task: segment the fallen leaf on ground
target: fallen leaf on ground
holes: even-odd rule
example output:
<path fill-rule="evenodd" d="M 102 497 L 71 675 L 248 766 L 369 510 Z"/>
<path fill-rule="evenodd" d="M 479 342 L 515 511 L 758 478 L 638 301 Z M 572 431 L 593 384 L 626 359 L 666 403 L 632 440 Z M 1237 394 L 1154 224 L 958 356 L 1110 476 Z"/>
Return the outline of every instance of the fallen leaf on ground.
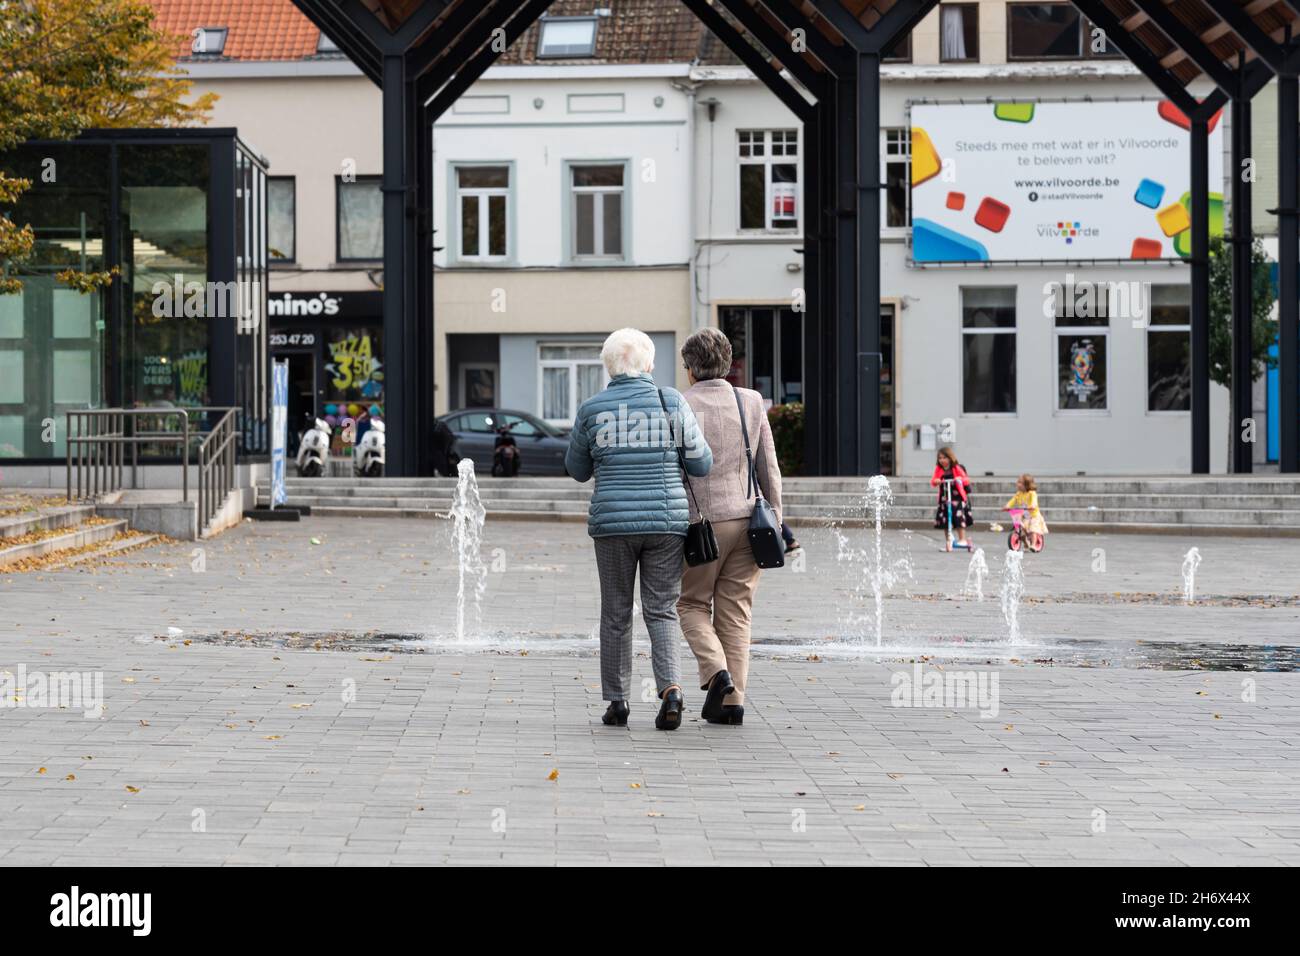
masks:
<path fill-rule="evenodd" d="M 558 769 L 553 769 L 549 775 L 547 779 L 551 781 L 557 781 L 559 774 Z"/>
<path fill-rule="evenodd" d="M 132 794 L 136 794 L 140 792 L 140 789 L 136 787 L 130 785 L 126 785 L 125 789 Z"/>

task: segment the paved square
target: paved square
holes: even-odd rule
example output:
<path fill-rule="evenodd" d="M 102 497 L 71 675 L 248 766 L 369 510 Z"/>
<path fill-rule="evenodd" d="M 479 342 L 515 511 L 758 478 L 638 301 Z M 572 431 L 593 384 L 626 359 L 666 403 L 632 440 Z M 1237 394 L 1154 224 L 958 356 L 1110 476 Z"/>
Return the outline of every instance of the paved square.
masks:
<path fill-rule="evenodd" d="M 461 649 L 449 645 L 457 579 L 446 522 L 314 518 L 297 525 L 244 525 L 211 542 L 146 548 L 95 567 L 0 577 L 0 672 L 40 673 L 102 671 L 105 711 L 97 716 L 10 700 L 0 715 L 0 861 L 8 864 L 475 863 L 1293 864 L 1300 861 L 1300 676 L 1286 670 L 1300 641 L 1300 548 L 1284 539 L 1053 535 L 1044 554 L 1026 557 L 1025 646 L 1007 649 L 997 593 L 1002 554 L 995 535 L 978 535 L 992 569 L 984 603 L 961 597 L 968 557 L 941 553 L 936 536 L 888 534 L 890 559 L 911 555 L 912 573 L 884 603 L 886 648 L 854 646 L 872 599 L 830 529 L 800 529 L 807 565 L 765 573 L 757 599 L 755 660 L 744 727 L 716 727 L 692 718 L 675 735 L 653 730 L 654 703 L 635 701 L 628 729 L 604 728 L 593 639 L 597 602 L 590 544 L 581 525 L 489 522 L 484 541 L 490 572 L 482 625 L 500 644 Z M 894 705 L 898 682 L 914 677 L 914 659 L 925 674 L 997 677 L 996 708 Z M 242 632 L 374 632 L 441 634 L 409 649 L 244 639 Z M 1182 554 L 1194 543 L 1203 554 L 1193 607 L 1178 603 Z M 1258 671 L 1197 670 L 1219 652 Z M 849 548 L 866 547 L 867 531 L 846 531 Z M 640 642 L 635 678 L 650 676 Z M 693 717 L 703 696 L 688 686 Z M 683 643 L 683 674 L 694 665 Z"/>

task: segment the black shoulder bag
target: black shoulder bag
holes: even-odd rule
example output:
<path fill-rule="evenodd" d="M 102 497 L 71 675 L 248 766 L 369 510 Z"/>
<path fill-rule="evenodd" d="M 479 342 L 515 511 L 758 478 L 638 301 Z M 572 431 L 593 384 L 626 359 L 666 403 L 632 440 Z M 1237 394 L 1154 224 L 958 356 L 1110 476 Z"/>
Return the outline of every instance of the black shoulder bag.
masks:
<path fill-rule="evenodd" d="M 688 566 L 698 566 L 718 560 L 719 551 L 715 535 L 710 522 L 705 517 L 699 507 L 691 486 L 684 459 L 684 452 L 672 427 L 672 421 L 664 400 L 662 388 L 658 392 L 671 439 L 676 450 L 678 462 L 686 488 L 700 515 L 701 520 L 688 526 L 684 547 L 684 556 Z"/>
<path fill-rule="evenodd" d="M 782 567 L 784 563 L 784 549 L 779 524 L 772 506 L 763 495 L 756 476 L 756 469 L 750 445 L 745 416 L 739 391 L 733 389 L 739 413 L 748 465 L 748 482 L 747 497 L 755 497 L 755 506 L 751 516 L 747 535 L 756 564 L 762 569 Z"/>

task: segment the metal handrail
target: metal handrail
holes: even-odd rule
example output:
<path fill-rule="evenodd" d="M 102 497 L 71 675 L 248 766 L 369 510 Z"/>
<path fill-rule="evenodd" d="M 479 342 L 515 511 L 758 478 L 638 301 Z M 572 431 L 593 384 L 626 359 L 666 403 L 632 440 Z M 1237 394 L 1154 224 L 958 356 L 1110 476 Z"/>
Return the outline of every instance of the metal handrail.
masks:
<path fill-rule="evenodd" d="M 71 410 L 66 413 L 66 476 L 68 501 L 78 501 L 121 490 L 128 446 L 131 451 L 132 487 L 138 486 L 139 450 L 140 445 L 181 445 L 182 500 L 189 502 L 189 470 L 191 437 L 204 436 L 200 444 L 200 530 L 215 511 L 202 497 L 204 489 L 223 488 L 222 501 L 234 484 L 235 447 L 226 437 L 213 441 L 213 435 L 234 436 L 234 421 L 238 408 L 225 406 L 201 406 L 197 407 L 160 407 Z M 216 425 L 207 433 L 191 428 L 190 414 L 218 413 L 222 414 Z M 178 426 L 168 429 L 164 423 L 159 431 L 140 431 L 137 421 L 148 418 L 179 418 Z M 216 463 L 223 472 L 215 477 L 210 473 Z"/>
<path fill-rule="evenodd" d="M 198 495 L 198 528 L 200 532 L 215 517 L 234 485 L 235 477 L 237 430 L 235 426 L 237 408 L 229 408 L 200 443 L 198 449 L 199 482 Z"/>

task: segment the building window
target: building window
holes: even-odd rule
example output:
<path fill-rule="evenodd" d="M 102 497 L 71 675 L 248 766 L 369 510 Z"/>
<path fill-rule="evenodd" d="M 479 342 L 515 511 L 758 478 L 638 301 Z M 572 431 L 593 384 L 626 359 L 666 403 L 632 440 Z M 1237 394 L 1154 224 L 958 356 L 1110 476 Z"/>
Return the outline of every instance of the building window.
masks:
<path fill-rule="evenodd" d="M 1107 407 L 1107 354 L 1109 315 L 1109 295 L 1107 286 L 1090 283 L 1084 286 L 1058 284 L 1054 288 L 1053 299 L 1056 334 L 1057 392 L 1057 409 L 1063 411 L 1104 411 Z"/>
<path fill-rule="evenodd" d="M 339 53 L 340 51 L 336 43 L 322 31 L 319 33 L 316 52 L 320 54 Z"/>
<path fill-rule="evenodd" d="M 193 30 L 191 49 L 193 54 L 197 56 L 221 56 L 224 52 L 224 48 L 228 34 L 228 28 L 222 27 L 200 27 Z"/>
<path fill-rule="evenodd" d="M 962 348 L 963 412 L 967 414 L 1014 414 L 1016 410 L 1016 326 L 1015 287 L 970 287 L 960 289 L 962 316 Z"/>
<path fill-rule="evenodd" d="M 601 343 L 587 344 L 544 344 L 539 347 L 541 417 L 549 422 L 568 425 L 572 423 L 581 404 L 605 387 L 608 377 L 601 356 Z"/>
<path fill-rule="evenodd" d="M 460 243 L 459 252 L 461 260 L 502 260 L 508 257 L 510 170 L 506 165 L 484 166 L 457 166 L 455 170 L 458 199 L 459 226 L 457 233 Z"/>
<path fill-rule="evenodd" d="M 720 326 L 732 345 L 732 367 L 725 378 L 735 386 L 754 389 L 770 404 L 782 404 L 803 401 L 803 315 L 786 306 L 773 305 L 758 307 L 723 307 L 720 311 Z"/>
<path fill-rule="evenodd" d="M 1147 331 L 1147 365 L 1148 411 L 1157 412 L 1175 411 L 1185 412 L 1190 410 L 1190 308 L 1189 287 L 1185 285 L 1155 285 L 1150 287 L 1149 320 Z"/>
<path fill-rule="evenodd" d="M 1008 58 L 1014 60 L 1028 60 L 1078 58 L 1122 58 L 1122 53 L 1110 43 L 1104 32 L 1087 21 L 1072 3 L 1013 3 L 1008 5 Z"/>
<path fill-rule="evenodd" d="M 882 226 L 889 228 L 903 228 L 910 225 L 910 128 L 891 128 L 882 130 L 882 143 L 883 181 L 885 185 L 885 201 L 882 205 Z"/>
<path fill-rule="evenodd" d="M 567 18 L 545 18 L 540 21 L 537 54 L 538 58 L 573 58 L 594 56 L 598 19 L 594 17 L 571 17 Z"/>
<path fill-rule="evenodd" d="M 571 206 L 571 245 L 572 257 L 578 259 L 605 259 L 622 260 L 626 257 L 624 232 L 626 225 L 624 192 L 625 164 L 574 165 L 570 168 Z"/>
<path fill-rule="evenodd" d="M 336 178 L 336 218 L 337 222 L 336 257 L 339 262 L 361 260 L 366 261 L 383 260 L 383 207 L 380 176 L 359 176 L 353 181 L 346 181 L 341 177 Z"/>
<path fill-rule="evenodd" d="M 798 227 L 798 129 L 781 130 L 743 130 L 738 132 L 740 229 L 745 230 L 790 230 Z"/>
<path fill-rule="evenodd" d="M 267 177 L 267 201 L 268 241 L 270 258 L 273 262 L 291 263 L 296 261 L 296 181 L 294 177 Z"/>
<path fill-rule="evenodd" d="M 978 5 L 973 3 L 941 5 L 940 32 L 940 62 L 958 62 L 979 61 L 978 45 L 979 38 L 978 21 Z"/>

